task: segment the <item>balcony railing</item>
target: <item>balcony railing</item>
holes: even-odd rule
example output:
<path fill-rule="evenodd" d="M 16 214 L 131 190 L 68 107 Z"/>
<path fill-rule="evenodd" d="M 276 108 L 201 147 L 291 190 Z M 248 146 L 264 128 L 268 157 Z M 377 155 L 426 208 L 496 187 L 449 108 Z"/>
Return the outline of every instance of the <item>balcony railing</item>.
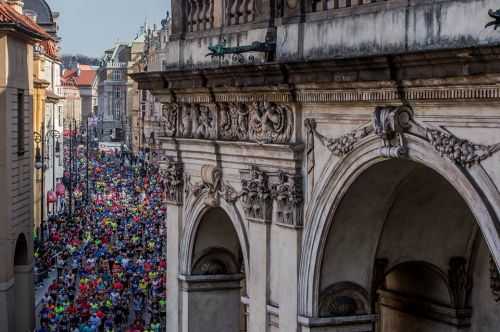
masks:
<path fill-rule="evenodd" d="M 188 0 L 187 5 L 187 32 L 203 31 L 212 29 L 214 25 L 214 17 L 213 13 L 214 9 L 214 0 Z"/>

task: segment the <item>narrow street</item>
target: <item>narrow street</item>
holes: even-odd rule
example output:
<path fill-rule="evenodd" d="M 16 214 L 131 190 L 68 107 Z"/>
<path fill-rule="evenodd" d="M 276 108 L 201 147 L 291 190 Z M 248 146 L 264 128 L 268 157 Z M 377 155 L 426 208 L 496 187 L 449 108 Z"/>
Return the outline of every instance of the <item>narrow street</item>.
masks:
<path fill-rule="evenodd" d="M 48 223 L 49 239 L 45 247 L 38 248 L 37 257 L 38 266 L 45 264 L 45 268 L 56 267 L 57 274 L 42 299 L 37 299 L 39 318 L 37 324 L 39 332 L 58 331 L 163 331 L 165 324 L 165 281 L 166 262 L 164 252 L 165 225 L 164 220 L 165 210 L 162 204 L 162 188 L 156 167 L 142 163 L 135 157 L 117 152 L 97 152 L 94 157 L 90 157 L 89 170 L 89 204 L 83 204 L 82 199 L 86 178 L 86 168 L 84 152 L 79 151 L 79 181 L 76 187 L 76 205 L 73 217 L 55 217 Z"/>

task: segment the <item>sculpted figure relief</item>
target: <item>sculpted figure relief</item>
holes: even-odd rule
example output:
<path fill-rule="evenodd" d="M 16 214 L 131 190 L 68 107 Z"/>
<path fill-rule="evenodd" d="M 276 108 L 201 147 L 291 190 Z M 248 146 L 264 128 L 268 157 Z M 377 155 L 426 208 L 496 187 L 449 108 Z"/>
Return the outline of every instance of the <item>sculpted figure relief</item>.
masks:
<path fill-rule="evenodd" d="M 188 103 L 180 105 L 174 103 L 166 104 L 163 119 L 165 130 L 165 135 L 169 137 L 179 137 L 205 139 L 212 139 L 246 141 L 256 142 L 266 144 L 286 144 L 290 142 L 293 128 L 293 114 L 287 105 L 268 102 L 255 102 L 250 104 L 242 103 L 221 103 L 216 107 L 205 104 L 192 104 Z"/>
<path fill-rule="evenodd" d="M 182 105 L 181 117 L 181 121 L 179 127 L 179 132 L 181 137 L 192 137 L 193 124 L 192 107 L 192 106 L 188 104 L 183 104 L 185 105 Z"/>
<path fill-rule="evenodd" d="M 207 139 L 212 138 L 212 134 L 214 131 L 214 119 L 209 108 L 205 105 L 201 105 L 195 110 L 196 116 L 196 121 L 195 138 Z"/>
<path fill-rule="evenodd" d="M 292 127 L 290 116 L 290 112 L 286 106 L 268 102 L 254 102 L 250 107 L 249 130 L 250 138 L 258 142 L 265 143 L 271 143 L 280 144 L 288 141 L 291 135 Z"/>
<path fill-rule="evenodd" d="M 162 117 L 163 129 L 166 136 L 176 136 L 177 132 L 178 105 L 178 104 L 174 103 L 162 104 Z"/>

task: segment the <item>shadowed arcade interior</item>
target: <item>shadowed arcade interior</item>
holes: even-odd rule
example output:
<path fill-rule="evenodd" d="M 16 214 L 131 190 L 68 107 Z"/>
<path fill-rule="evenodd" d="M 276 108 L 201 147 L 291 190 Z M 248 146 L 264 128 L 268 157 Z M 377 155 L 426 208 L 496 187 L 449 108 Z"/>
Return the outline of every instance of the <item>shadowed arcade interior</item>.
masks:
<path fill-rule="evenodd" d="M 374 330 L 386 332 L 400 331 L 411 332 L 461 331 L 470 327 L 500 325 L 498 314 L 499 306 L 489 291 L 489 301 L 479 301 L 478 292 L 486 293 L 489 289 L 488 270 L 489 254 L 473 215 L 461 196 L 447 180 L 426 166 L 405 160 L 389 160 L 374 165 L 361 174 L 350 187 L 333 215 L 323 252 L 318 297 L 318 315 L 322 317 L 349 316 L 379 314 Z"/>

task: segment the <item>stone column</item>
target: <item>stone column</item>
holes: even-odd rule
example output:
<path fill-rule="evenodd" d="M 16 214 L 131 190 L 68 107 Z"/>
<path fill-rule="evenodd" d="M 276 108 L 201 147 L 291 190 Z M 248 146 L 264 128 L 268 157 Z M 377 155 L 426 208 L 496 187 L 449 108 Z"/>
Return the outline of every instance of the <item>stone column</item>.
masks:
<path fill-rule="evenodd" d="M 302 221 L 302 205 L 303 201 L 302 186 L 302 179 L 300 175 L 280 171 L 277 175 L 277 179 L 272 186 L 272 195 L 274 200 L 273 215 L 273 223 L 280 227 L 279 233 L 280 253 L 279 267 L 280 279 L 279 287 L 280 301 L 280 316 L 279 318 L 280 330 L 294 332 L 298 331 L 298 325 L 297 321 L 298 313 L 298 280 L 299 260 L 301 247 Z"/>
<path fill-rule="evenodd" d="M 15 311 L 16 331 L 20 332 L 33 331 L 35 327 L 34 306 L 33 272 L 33 265 L 21 265 L 19 266 L 15 266 L 14 273 L 15 271 L 15 282 L 14 286 L 15 290 Z"/>
<path fill-rule="evenodd" d="M 179 316 L 180 300 L 178 275 L 179 267 L 179 244 L 181 235 L 182 223 L 182 206 L 180 205 L 169 203 L 167 209 L 168 209 L 167 216 L 167 283 L 166 287 L 167 291 L 167 315 L 166 319 L 168 331 L 182 331 L 179 322 Z"/>
<path fill-rule="evenodd" d="M 279 319 L 280 325 L 280 330 L 294 332 L 298 331 L 298 325 L 297 321 L 298 313 L 298 277 L 300 250 L 300 244 L 302 229 L 298 227 L 281 227 L 279 233 L 280 243 L 284 246 L 280 248 L 280 259 L 279 263 L 280 279 L 279 287 L 280 301 L 280 315 Z"/>
<path fill-rule="evenodd" d="M 4 282 L 0 283 L 0 331 L 15 331 L 15 316 L 14 307 L 12 304 L 15 300 L 15 289 L 14 285 L 15 281 L 13 277 L 11 280 Z"/>
<path fill-rule="evenodd" d="M 270 223 L 262 223 L 254 221 L 249 223 L 249 239 L 250 245 L 249 260 L 250 268 L 248 284 L 250 304 L 249 309 L 249 332 L 261 332 L 267 330 L 267 308 L 269 293 L 268 289 L 269 271 L 269 252 L 270 230 Z"/>
<path fill-rule="evenodd" d="M 163 187 L 167 204 L 167 214 L 166 218 L 167 228 L 167 283 L 166 287 L 167 291 L 167 331 L 182 331 L 180 320 L 180 308 L 181 308 L 178 277 L 179 273 L 179 248 L 181 236 L 183 220 L 183 171 L 182 164 L 170 162 L 160 166 L 160 173 L 162 177 Z"/>
<path fill-rule="evenodd" d="M 182 332 L 240 332 L 240 297 L 242 274 L 229 274 L 227 275 L 210 275 L 180 276 L 181 285 L 182 307 Z"/>
<path fill-rule="evenodd" d="M 269 289 L 268 280 L 270 279 L 269 262 L 270 240 L 270 227 L 272 219 L 272 201 L 268 183 L 267 175 L 254 165 L 250 170 L 241 172 L 242 184 L 241 202 L 244 210 L 245 216 L 249 223 L 248 230 L 250 246 L 249 251 L 249 259 L 248 284 L 250 304 L 249 307 L 249 332 L 259 332 L 266 331 L 268 323 L 267 307 L 269 295 Z"/>

